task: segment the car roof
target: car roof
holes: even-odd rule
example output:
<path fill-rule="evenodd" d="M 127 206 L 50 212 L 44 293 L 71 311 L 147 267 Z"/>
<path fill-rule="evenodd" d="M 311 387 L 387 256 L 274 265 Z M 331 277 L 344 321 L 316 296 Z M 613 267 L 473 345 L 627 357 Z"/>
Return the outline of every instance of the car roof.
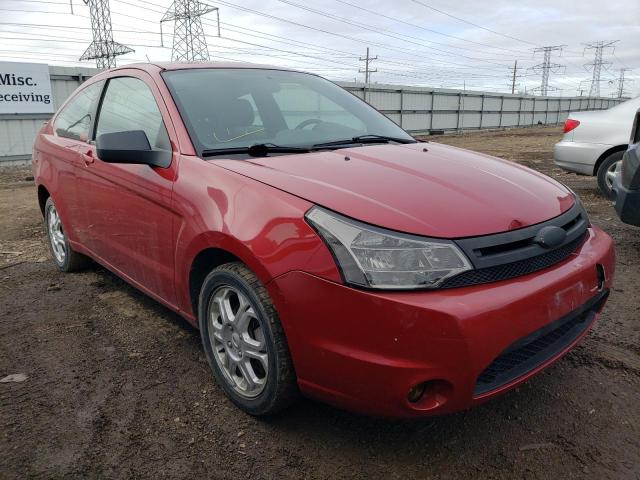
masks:
<path fill-rule="evenodd" d="M 221 61 L 219 62 L 160 62 L 134 63 L 120 66 L 113 70 L 132 68 L 136 68 L 150 72 L 167 71 L 189 69 L 264 69 L 290 71 L 297 71 L 297 70 L 284 67 L 275 66 L 271 65 L 242 62 L 235 62 Z"/>

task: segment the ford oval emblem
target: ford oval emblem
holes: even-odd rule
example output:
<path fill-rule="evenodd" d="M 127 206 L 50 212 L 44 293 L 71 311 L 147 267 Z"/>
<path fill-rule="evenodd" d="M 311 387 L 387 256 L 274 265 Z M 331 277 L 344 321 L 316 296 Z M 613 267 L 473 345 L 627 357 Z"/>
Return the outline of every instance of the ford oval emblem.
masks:
<path fill-rule="evenodd" d="M 555 226 L 547 226 L 540 229 L 534 238 L 534 242 L 543 247 L 548 249 L 557 247 L 563 244 L 566 239 L 567 234 L 565 230 L 559 227 Z"/>

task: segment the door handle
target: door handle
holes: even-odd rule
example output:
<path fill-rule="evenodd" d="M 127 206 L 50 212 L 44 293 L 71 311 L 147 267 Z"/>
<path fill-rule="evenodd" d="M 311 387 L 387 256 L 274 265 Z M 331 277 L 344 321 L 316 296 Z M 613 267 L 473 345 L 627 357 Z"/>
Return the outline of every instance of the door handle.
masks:
<path fill-rule="evenodd" d="M 83 153 L 81 153 L 82 158 L 83 158 L 85 165 L 89 165 L 93 163 L 94 163 L 95 159 L 94 153 L 92 149 L 89 149 Z"/>

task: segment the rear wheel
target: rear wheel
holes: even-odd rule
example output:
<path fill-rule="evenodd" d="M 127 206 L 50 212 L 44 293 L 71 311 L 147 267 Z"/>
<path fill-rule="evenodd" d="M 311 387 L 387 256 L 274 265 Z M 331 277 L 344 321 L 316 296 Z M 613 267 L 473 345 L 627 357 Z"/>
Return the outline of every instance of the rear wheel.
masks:
<path fill-rule="evenodd" d="M 610 155 L 603 160 L 598 169 L 597 174 L 598 185 L 601 192 L 609 199 L 613 199 L 613 193 L 612 191 L 613 181 L 615 177 L 615 171 L 618 165 L 622 160 L 624 152 L 620 151 L 621 152 L 616 152 Z"/>
<path fill-rule="evenodd" d="M 285 336 L 276 311 L 265 288 L 253 273 L 243 263 L 235 262 L 223 265 L 213 270 L 205 279 L 199 298 L 199 325 L 204 349 L 217 382 L 236 405 L 247 413 L 258 416 L 271 414 L 286 408 L 297 396 L 297 383 Z"/>
<path fill-rule="evenodd" d="M 73 250 L 70 245 L 64 231 L 59 213 L 51 197 L 46 200 L 45 209 L 44 222 L 49 246 L 54 262 L 59 269 L 64 272 L 71 272 L 80 270 L 86 268 L 91 262 L 89 258 Z"/>

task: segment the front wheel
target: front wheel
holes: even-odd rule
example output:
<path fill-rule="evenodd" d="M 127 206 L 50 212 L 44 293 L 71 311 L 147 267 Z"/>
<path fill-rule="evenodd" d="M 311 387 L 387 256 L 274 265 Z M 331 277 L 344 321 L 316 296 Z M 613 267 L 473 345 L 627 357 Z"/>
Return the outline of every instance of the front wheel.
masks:
<path fill-rule="evenodd" d="M 59 269 L 64 272 L 71 272 L 80 270 L 87 267 L 91 262 L 89 258 L 73 250 L 70 245 L 64 231 L 59 213 L 51 197 L 46 200 L 44 217 L 45 229 L 49 246 L 54 262 Z"/>
<path fill-rule="evenodd" d="M 618 165 L 622 160 L 624 152 L 615 152 L 604 159 L 600 165 L 597 172 L 597 177 L 598 185 L 600 190 L 606 198 L 613 200 L 613 190 L 612 192 L 613 181 L 615 177 L 615 172 Z"/>
<path fill-rule="evenodd" d="M 215 269 L 206 277 L 200 293 L 198 314 L 200 331 L 204 349 L 217 382 L 236 405 L 247 413 L 258 416 L 276 413 L 290 405 L 297 395 L 297 383 L 285 336 L 276 311 L 266 289 L 253 273 L 243 263 L 236 262 L 223 265 Z"/>

